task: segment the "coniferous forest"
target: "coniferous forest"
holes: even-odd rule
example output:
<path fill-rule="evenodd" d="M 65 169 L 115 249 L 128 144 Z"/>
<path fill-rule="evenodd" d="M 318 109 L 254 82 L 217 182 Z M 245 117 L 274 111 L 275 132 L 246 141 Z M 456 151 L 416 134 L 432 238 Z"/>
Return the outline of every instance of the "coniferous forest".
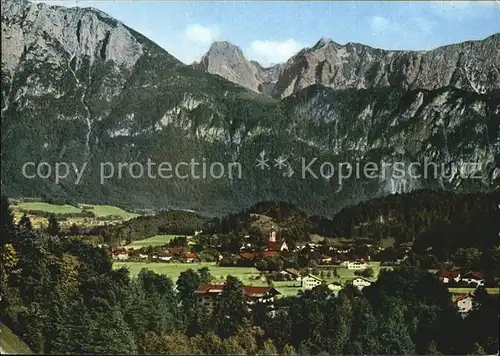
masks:
<path fill-rule="evenodd" d="M 243 298 L 241 281 L 230 275 L 212 314 L 195 307 L 195 291 L 200 284 L 209 282 L 213 279 L 207 268 L 183 271 L 175 283 L 167 276 L 144 270 L 134 279 L 126 269 L 113 270 L 110 252 L 96 246 L 64 236 L 54 219 L 46 231 L 34 230 L 28 218 L 15 224 L 6 198 L 2 198 L 2 220 L 1 321 L 26 342 L 33 352 L 56 354 L 78 353 L 117 354 L 238 354 L 251 355 L 418 354 L 445 354 L 476 355 L 497 353 L 498 347 L 498 296 L 489 294 L 479 286 L 475 293 L 476 305 L 466 318 L 460 316 L 445 285 L 421 267 L 418 258 L 410 258 L 390 271 L 383 271 L 376 282 L 360 291 L 352 286 L 345 287 L 336 298 L 326 286 L 320 286 L 293 297 L 285 297 L 277 300 L 275 313 L 270 313 L 258 304 L 249 309 Z M 391 197 L 384 201 L 368 203 L 363 215 L 368 220 L 380 212 L 402 217 L 407 212 L 405 208 L 396 213 L 390 208 L 393 200 L 401 199 L 421 204 L 418 198 Z M 486 219 L 489 207 L 478 199 L 475 204 L 462 197 L 467 203 L 467 212 L 456 208 L 452 214 L 473 219 L 481 211 Z M 432 219 L 436 211 L 446 212 L 446 203 L 437 205 L 429 203 L 426 233 L 431 233 Z M 479 235 L 473 242 L 463 242 L 467 245 L 482 244 Z M 413 218 L 424 217 L 425 205 Z M 486 224 L 497 222 L 490 217 Z M 459 229 L 460 224 L 448 228 Z"/>

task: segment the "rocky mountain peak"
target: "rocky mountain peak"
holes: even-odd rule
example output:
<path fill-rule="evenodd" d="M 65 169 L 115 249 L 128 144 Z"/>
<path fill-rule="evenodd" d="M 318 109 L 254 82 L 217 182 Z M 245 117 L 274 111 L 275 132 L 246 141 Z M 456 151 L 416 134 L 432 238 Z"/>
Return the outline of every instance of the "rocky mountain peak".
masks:
<path fill-rule="evenodd" d="M 216 41 L 211 45 L 209 49 L 202 58 L 200 63 L 194 66 L 198 68 L 220 76 L 226 79 L 257 92 L 262 92 L 262 84 L 268 81 L 276 80 L 276 74 L 270 75 L 268 69 L 263 67 L 258 63 L 254 61 L 249 61 L 245 56 L 241 48 L 227 41 Z"/>
<path fill-rule="evenodd" d="M 228 57 L 235 56 L 240 58 L 244 58 L 244 54 L 240 47 L 231 43 L 227 41 L 214 41 L 210 47 L 206 55 L 216 56 L 214 55 Z"/>
<path fill-rule="evenodd" d="M 316 50 L 330 46 L 335 47 L 340 47 L 340 45 L 331 39 L 327 37 L 322 37 L 312 48 L 312 50 Z"/>

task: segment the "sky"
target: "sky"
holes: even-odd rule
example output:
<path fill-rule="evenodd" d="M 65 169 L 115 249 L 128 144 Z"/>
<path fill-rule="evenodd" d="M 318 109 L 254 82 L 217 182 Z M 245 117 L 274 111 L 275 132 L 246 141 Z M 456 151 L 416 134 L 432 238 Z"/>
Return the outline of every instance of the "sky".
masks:
<path fill-rule="evenodd" d="M 356 42 L 384 49 L 427 50 L 457 42 L 483 39 L 500 31 L 500 1 L 422 1 L 418 2 L 374 1 L 329 2 L 323 1 L 247 1 L 205 2 L 187 1 L 182 2 L 166 1 L 45 1 L 52 5 L 93 7 L 103 11 L 146 36 L 185 63 L 197 62 L 214 41 L 228 41 L 241 47 L 246 57 L 259 62 L 264 66 L 284 62 L 302 48 L 312 46 L 322 37 L 329 38 L 338 43 Z"/>

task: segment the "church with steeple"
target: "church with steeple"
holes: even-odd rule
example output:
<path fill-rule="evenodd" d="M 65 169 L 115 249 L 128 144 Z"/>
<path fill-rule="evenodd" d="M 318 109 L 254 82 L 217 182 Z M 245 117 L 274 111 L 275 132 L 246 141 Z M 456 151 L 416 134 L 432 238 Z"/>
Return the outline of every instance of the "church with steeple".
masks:
<path fill-rule="evenodd" d="M 288 246 L 287 246 L 285 241 L 279 241 L 278 237 L 277 236 L 277 232 L 273 225 L 269 234 L 269 237 L 266 250 L 269 251 L 288 251 Z"/>

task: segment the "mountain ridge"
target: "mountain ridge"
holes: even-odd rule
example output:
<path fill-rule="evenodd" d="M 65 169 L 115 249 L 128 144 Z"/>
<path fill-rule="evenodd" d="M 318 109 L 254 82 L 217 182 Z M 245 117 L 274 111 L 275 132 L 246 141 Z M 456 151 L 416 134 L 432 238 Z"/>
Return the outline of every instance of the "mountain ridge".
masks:
<path fill-rule="evenodd" d="M 249 66 L 262 67 L 257 62 L 246 59 L 239 47 L 226 41 L 226 46 L 233 46 L 238 48 L 241 54 L 238 59 L 218 52 L 211 65 L 200 65 L 200 68 L 246 87 L 278 98 L 282 98 L 313 84 L 321 84 L 335 89 L 398 86 L 408 89 L 416 88 L 433 89 L 443 86 L 451 86 L 477 92 L 485 92 L 500 85 L 500 75 L 494 59 L 500 60 L 500 33 L 495 33 L 481 40 L 470 40 L 442 46 L 427 51 L 388 50 L 351 42 L 342 45 L 326 37 L 322 38 L 312 46 L 303 48 L 285 62 L 273 66 L 274 72 L 271 80 L 261 80 L 255 75 L 250 82 L 244 77 L 235 79 L 239 73 L 238 68 Z M 476 67 L 484 66 L 482 72 L 470 66 L 470 62 L 478 59 L 474 57 L 468 61 L 463 58 L 475 53 L 475 47 L 482 48 L 484 43 L 492 42 L 491 61 L 483 60 Z M 233 68 L 234 73 L 228 75 L 220 68 L 226 66 Z M 210 61 L 212 52 L 208 50 L 203 57 L 205 61 Z M 485 54 L 477 58 L 486 58 L 490 53 Z M 271 83 L 272 89 L 268 91 Z"/>
<path fill-rule="evenodd" d="M 493 81 L 494 89 L 485 93 L 476 93 L 463 88 L 407 89 L 402 87 L 334 88 L 317 83 L 299 89 L 282 99 L 270 97 L 273 87 L 267 93 L 258 93 L 221 77 L 182 63 L 149 39 L 119 22 L 90 10 L 2 0 L 3 9 L 2 20 L 2 70 L 2 110 L 1 133 L 2 192 L 10 196 L 45 196 L 76 201 L 105 200 L 121 206 L 139 208 L 187 208 L 212 215 L 238 211 L 259 201 L 287 201 L 312 214 L 330 215 L 346 206 L 379 196 L 425 188 L 471 191 L 490 190 L 498 185 L 500 174 L 500 92 Z M 350 179 L 339 188 L 336 178 L 301 179 L 301 158 L 319 160 L 312 167 L 317 174 L 321 162 L 417 162 L 428 158 L 435 162 L 455 165 L 450 177 L 408 179 L 404 178 Z M 116 169 L 118 163 L 187 162 L 192 158 L 225 164 L 237 162 L 242 166 L 241 179 L 216 178 L 196 179 L 134 179 L 125 168 L 123 177 L 116 174 L 102 182 L 99 176 L 103 163 L 109 162 Z M 22 175 L 25 162 L 46 162 L 53 167 L 58 162 L 70 162 L 86 173 L 77 185 L 78 172 L 70 171 L 67 177 L 55 182 L 54 177 L 31 179 Z M 472 168 L 469 173 L 479 173 L 482 179 L 472 180 L 458 174 L 469 162 L 480 162 L 482 167 Z M 296 172 L 293 176 L 272 166 L 278 156 L 287 156 L 290 169 Z M 270 168 L 264 171 L 256 167 L 256 161 L 263 153 L 269 160 Z"/>

